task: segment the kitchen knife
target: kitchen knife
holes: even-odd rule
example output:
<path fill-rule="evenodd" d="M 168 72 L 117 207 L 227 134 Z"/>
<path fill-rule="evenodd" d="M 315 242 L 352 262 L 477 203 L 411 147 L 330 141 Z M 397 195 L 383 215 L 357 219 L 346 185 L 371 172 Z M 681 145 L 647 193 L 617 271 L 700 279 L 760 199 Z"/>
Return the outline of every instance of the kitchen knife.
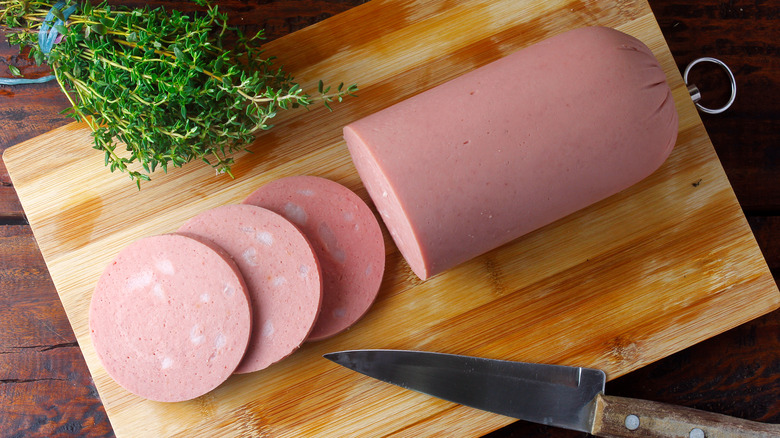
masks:
<path fill-rule="evenodd" d="M 398 350 L 353 350 L 325 354 L 324 357 L 347 368 L 386 382 L 467 406 L 523 420 L 580 431 L 603 437 L 688 437 L 692 438 L 739 437 L 780 437 L 780 425 L 760 423 L 689 408 L 648 401 L 603 395 L 607 375 L 602 370 L 557 365 L 526 363 L 430 352 Z"/>

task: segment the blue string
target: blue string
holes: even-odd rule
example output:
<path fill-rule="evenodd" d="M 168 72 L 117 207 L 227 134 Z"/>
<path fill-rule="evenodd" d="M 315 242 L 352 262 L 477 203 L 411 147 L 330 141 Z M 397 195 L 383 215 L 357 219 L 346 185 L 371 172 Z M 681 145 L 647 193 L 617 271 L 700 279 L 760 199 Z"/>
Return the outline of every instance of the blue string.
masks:
<path fill-rule="evenodd" d="M 0 78 L 0 85 L 21 85 L 26 84 L 45 83 L 54 79 L 55 79 L 55 75 L 49 75 L 38 78 L 33 79 L 21 78 Z"/>
<path fill-rule="evenodd" d="M 56 26 L 65 24 L 62 20 L 58 19 L 51 26 L 50 24 L 54 18 L 53 9 L 62 9 L 65 5 L 65 1 L 60 1 L 54 5 L 52 9 L 47 15 L 39 30 L 38 37 L 38 43 L 41 51 L 45 54 L 49 54 L 59 33 L 56 28 Z M 62 12 L 63 17 L 66 19 L 77 9 L 75 4 Z"/>
<path fill-rule="evenodd" d="M 45 54 L 49 54 L 59 34 L 56 26 L 64 24 L 64 21 L 59 19 L 54 20 L 54 15 L 52 11 L 55 9 L 62 9 L 65 5 L 65 1 L 58 1 L 52 8 L 47 15 L 38 32 L 38 44 L 41 51 Z M 50 75 L 35 79 L 19 78 L 0 78 L 0 85 L 16 85 L 25 84 L 44 83 L 55 79 L 55 75 Z M 76 9 L 75 3 L 61 13 L 66 20 Z"/>

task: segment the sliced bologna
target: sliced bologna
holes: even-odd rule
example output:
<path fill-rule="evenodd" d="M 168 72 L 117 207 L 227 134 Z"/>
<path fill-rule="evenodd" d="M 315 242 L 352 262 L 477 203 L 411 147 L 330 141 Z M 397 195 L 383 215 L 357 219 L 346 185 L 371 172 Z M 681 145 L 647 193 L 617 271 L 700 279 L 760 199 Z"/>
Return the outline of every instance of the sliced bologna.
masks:
<path fill-rule="evenodd" d="M 649 48 L 637 39 L 611 28 L 587 27 L 565 32 L 512 54 L 345 126 L 344 136 L 356 169 L 396 244 L 414 272 L 424 280 L 622 190 L 650 175 L 664 162 L 674 146 L 678 130 L 678 116 L 665 73 Z"/>
<path fill-rule="evenodd" d="M 200 236 L 214 242 L 230 254 L 236 262 L 248 286 L 253 308 L 253 322 L 254 330 L 245 356 L 235 373 L 246 373 L 263 369 L 291 354 L 302 344 L 311 331 L 320 309 L 322 296 L 322 286 L 320 268 L 314 252 L 306 238 L 292 223 L 272 211 L 251 205 L 226 205 L 203 212 L 186 222 L 177 232 L 182 234 Z"/>
<path fill-rule="evenodd" d="M 160 235 L 141 239 L 124 248 L 106 268 L 99 279 L 91 301 L 89 320 L 92 341 L 98 356 L 110 376 L 118 383 L 132 393 L 151 400 L 167 402 L 183 401 L 203 395 L 223 382 L 233 373 L 243 356 L 251 333 L 251 312 L 246 287 L 237 267 L 226 253 L 206 242 L 179 235 Z"/>
<path fill-rule="evenodd" d="M 335 182 L 323 178 L 311 176 L 294 176 L 276 180 L 263 186 L 250 195 L 243 203 L 266 208 L 282 215 L 300 228 L 314 248 L 322 269 L 324 285 L 322 310 L 308 340 L 320 340 L 334 335 L 349 327 L 365 314 L 377 295 L 384 272 L 385 254 L 384 240 L 377 219 L 363 200 L 349 189 Z"/>

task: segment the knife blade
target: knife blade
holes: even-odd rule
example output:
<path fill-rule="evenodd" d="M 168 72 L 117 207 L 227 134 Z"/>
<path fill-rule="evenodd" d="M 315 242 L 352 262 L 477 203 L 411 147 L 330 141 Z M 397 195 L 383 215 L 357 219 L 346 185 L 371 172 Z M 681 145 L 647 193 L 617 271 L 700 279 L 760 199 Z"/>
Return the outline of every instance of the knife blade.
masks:
<path fill-rule="evenodd" d="M 606 376 L 603 371 L 589 368 L 519 362 L 431 352 L 403 350 L 352 350 L 324 354 L 325 358 L 352 370 L 382 381 L 467 406 L 527 421 L 584 432 L 603 437 L 688 437 L 693 438 L 716 437 L 780 437 L 780 425 L 761 423 L 693 409 L 656 402 L 604 395 Z"/>

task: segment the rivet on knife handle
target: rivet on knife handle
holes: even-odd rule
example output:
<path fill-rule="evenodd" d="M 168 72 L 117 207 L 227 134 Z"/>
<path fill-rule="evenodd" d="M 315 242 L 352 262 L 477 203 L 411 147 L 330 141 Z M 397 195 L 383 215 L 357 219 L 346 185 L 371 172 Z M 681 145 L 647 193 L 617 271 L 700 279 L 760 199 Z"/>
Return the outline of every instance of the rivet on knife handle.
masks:
<path fill-rule="evenodd" d="M 598 395 L 592 431 L 593 435 L 604 437 L 640 437 L 677 438 L 681 437 L 698 438 L 744 438 L 759 437 L 763 438 L 780 436 L 780 425 L 755 422 L 714 413 L 656 402 L 604 395 Z"/>

